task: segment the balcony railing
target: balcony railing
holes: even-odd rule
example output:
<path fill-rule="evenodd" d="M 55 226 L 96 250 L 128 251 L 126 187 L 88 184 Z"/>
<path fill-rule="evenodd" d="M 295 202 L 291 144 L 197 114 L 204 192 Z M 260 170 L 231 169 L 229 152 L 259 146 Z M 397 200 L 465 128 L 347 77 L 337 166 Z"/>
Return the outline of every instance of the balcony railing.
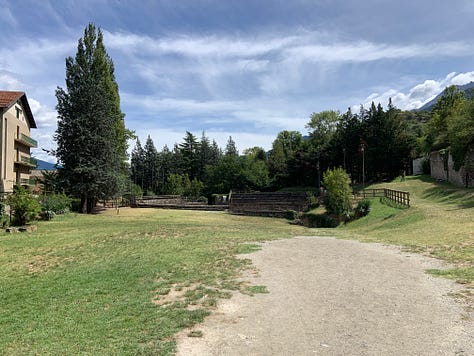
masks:
<path fill-rule="evenodd" d="M 24 134 L 20 134 L 16 141 L 18 141 L 30 147 L 36 148 L 38 143 L 37 142 L 37 141 L 28 136 Z"/>
<path fill-rule="evenodd" d="M 19 180 L 19 184 L 22 185 L 29 185 L 30 183 L 30 179 L 26 178 L 20 178 Z"/>
<path fill-rule="evenodd" d="M 37 162 L 36 159 L 34 159 L 28 156 L 25 156 L 21 155 L 15 162 L 15 163 L 32 168 L 34 168 L 37 166 Z"/>

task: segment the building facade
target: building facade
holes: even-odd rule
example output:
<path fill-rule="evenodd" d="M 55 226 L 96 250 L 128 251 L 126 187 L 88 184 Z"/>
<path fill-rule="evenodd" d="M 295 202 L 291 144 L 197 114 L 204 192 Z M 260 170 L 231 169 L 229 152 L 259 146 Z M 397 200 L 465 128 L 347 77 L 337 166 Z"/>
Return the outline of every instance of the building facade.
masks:
<path fill-rule="evenodd" d="M 25 92 L 9 91 L 0 91 L 0 177 L 0 192 L 12 192 L 14 185 L 29 185 L 30 174 L 30 170 L 35 167 L 35 163 L 30 154 L 30 149 L 37 147 L 37 142 L 30 137 L 30 130 L 37 127 L 26 97 Z"/>

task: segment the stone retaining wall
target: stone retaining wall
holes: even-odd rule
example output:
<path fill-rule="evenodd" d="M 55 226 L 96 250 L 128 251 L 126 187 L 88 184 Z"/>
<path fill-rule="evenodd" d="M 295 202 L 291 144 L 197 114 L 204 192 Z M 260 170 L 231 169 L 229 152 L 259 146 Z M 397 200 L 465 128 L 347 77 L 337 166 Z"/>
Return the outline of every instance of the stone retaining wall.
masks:
<path fill-rule="evenodd" d="M 431 176 L 436 179 L 446 181 L 458 186 L 469 187 L 474 187 L 474 148 L 472 148 L 468 151 L 465 166 L 461 167 L 458 171 L 454 170 L 454 163 L 451 155 L 449 154 L 446 162 L 446 154 L 441 151 L 435 151 L 430 153 L 430 160 Z"/>

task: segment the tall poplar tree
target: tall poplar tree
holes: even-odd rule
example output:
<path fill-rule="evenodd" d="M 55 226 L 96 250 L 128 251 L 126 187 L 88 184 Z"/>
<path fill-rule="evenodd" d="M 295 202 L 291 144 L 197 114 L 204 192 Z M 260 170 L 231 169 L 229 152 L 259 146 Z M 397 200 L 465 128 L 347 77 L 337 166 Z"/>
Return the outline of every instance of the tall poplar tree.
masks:
<path fill-rule="evenodd" d="M 90 23 L 85 29 L 84 37 L 79 39 L 76 56 L 66 58 L 66 90 L 58 87 L 56 91 L 58 119 L 58 126 L 55 137 L 57 144 L 56 155 L 62 167 L 58 172 L 65 183 L 67 191 L 81 199 L 81 211 L 90 213 L 97 200 L 111 197 L 118 193 L 123 185 L 126 172 L 126 159 L 127 139 L 132 135 L 125 127 L 123 114 L 120 108 L 119 90 L 114 75 L 114 64 L 105 49 L 102 32 Z"/>

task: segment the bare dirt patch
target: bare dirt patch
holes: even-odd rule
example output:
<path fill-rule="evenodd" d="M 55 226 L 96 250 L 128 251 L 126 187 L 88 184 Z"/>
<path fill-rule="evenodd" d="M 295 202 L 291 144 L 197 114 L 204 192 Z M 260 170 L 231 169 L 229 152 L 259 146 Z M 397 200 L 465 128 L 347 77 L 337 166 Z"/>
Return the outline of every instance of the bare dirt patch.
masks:
<path fill-rule="evenodd" d="M 302 237 L 293 239 L 267 242 L 260 251 L 243 256 L 250 259 L 259 271 L 260 275 L 247 275 L 244 279 L 255 285 L 265 285 L 270 293 L 251 296 L 236 292 L 230 300 L 221 301 L 217 310 L 202 324 L 193 329 L 202 332 L 202 337 L 188 337 L 190 330 L 183 331 L 178 337 L 178 355 L 474 355 L 474 326 L 472 313 L 448 294 L 459 292 L 460 286 L 449 280 L 434 277 L 423 272 L 429 268 L 443 268 L 441 262 L 418 255 L 406 253 L 395 247 L 329 238 Z"/>

